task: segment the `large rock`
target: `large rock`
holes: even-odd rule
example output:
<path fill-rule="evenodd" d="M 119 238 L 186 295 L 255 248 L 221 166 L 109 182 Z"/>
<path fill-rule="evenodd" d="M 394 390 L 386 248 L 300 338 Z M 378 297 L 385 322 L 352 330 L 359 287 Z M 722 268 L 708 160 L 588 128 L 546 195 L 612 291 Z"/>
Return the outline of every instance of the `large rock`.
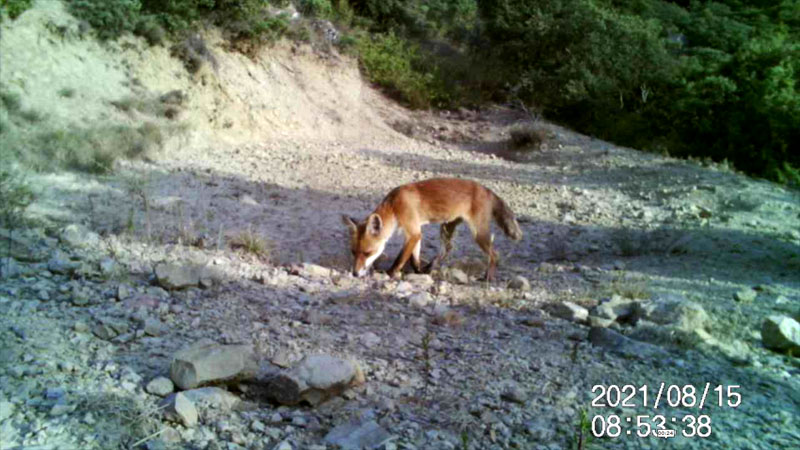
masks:
<path fill-rule="evenodd" d="M 767 347 L 776 350 L 784 350 L 800 351 L 800 323 L 787 316 L 772 315 L 766 318 L 763 323 L 761 332 L 763 344 Z"/>
<path fill-rule="evenodd" d="M 708 324 L 710 319 L 702 306 L 695 302 L 690 301 L 681 295 L 675 294 L 660 294 L 652 297 L 651 302 L 637 303 L 637 310 L 635 314 L 637 318 L 642 318 L 661 325 L 671 325 L 681 330 L 690 331 L 701 328 L 705 328 Z"/>
<path fill-rule="evenodd" d="M 202 341 L 194 345 L 179 351 L 175 356 L 170 366 L 170 377 L 175 384 L 182 389 L 191 389 L 206 383 L 251 377 L 255 375 L 258 369 L 256 356 L 251 345 L 220 345 L 207 341 Z"/>
<path fill-rule="evenodd" d="M 161 263 L 156 266 L 154 271 L 159 285 L 165 289 L 172 290 L 198 286 L 198 285 L 209 286 L 220 279 L 219 273 L 209 266 L 205 265 L 186 262 L 172 262 L 170 263 Z"/>
<path fill-rule="evenodd" d="M 312 405 L 316 405 L 352 386 L 364 382 L 363 374 L 357 364 L 351 361 L 328 355 L 317 355 L 306 357 L 290 370 L 281 373 L 269 380 L 267 387 L 267 395 L 276 402 L 286 405 L 294 405 L 304 401 Z"/>

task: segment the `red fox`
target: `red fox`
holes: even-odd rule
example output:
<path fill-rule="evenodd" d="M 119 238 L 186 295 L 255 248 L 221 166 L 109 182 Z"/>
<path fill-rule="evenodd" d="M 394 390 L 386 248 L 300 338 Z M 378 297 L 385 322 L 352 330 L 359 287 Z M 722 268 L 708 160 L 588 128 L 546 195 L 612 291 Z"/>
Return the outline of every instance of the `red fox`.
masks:
<path fill-rule="evenodd" d="M 384 250 L 386 244 L 397 228 L 401 228 L 405 236 L 405 244 L 388 273 L 391 277 L 398 277 L 410 256 L 414 270 L 419 273 L 423 271 L 420 265 L 421 227 L 428 223 L 442 223 L 440 231 L 442 246 L 437 256 L 423 269 L 427 273 L 448 256 L 452 248 L 452 240 L 456 228 L 462 221 L 467 223 L 478 245 L 489 257 L 485 278 L 491 281 L 495 276 L 497 256 L 492 247 L 493 237 L 489 229 L 492 217 L 505 233 L 514 240 L 522 239 L 522 233 L 514 214 L 502 199 L 487 188 L 473 181 L 453 178 L 438 178 L 403 185 L 393 189 L 362 223 L 347 216 L 342 216 L 351 233 L 351 249 L 354 259 L 352 272 L 354 276 L 363 276 Z"/>

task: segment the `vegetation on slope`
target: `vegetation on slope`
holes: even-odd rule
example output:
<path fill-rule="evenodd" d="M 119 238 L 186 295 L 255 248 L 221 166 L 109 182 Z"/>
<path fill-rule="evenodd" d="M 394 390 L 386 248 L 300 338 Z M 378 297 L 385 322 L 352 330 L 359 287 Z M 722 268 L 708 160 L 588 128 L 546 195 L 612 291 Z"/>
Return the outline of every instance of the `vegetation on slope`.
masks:
<path fill-rule="evenodd" d="M 400 100 L 416 108 L 475 106 L 491 101 L 518 101 L 576 129 L 625 145 L 676 155 L 727 160 L 743 171 L 786 183 L 799 184 L 800 148 L 800 0 L 712 1 L 662 0 L 296 0 L 294 5 L 304 14 L 333 20 L 344 33 L 338 44 L 359 56 L 365 74 Z M 181 34 L 204 22 L 223 27 L 231 41 L 265 43 L 289 32 L 296 39 L 308 40 L 308 29 L 293 30 L 285 16 L 275 15 L 262 0 L 67 0 L 72 13 L 91 24 L 99 38 L 110 39 L 128 31 L 144 36 L 152 43 L 159 43 L 165 33 Z M 31 2 L 26 0 L 0 0 L 9 18 L 17 17 Z M 289 0 L 269 1 L 275 7 L 287 7 Z M 249 45 L 233 46 L 248 51 Z"/>

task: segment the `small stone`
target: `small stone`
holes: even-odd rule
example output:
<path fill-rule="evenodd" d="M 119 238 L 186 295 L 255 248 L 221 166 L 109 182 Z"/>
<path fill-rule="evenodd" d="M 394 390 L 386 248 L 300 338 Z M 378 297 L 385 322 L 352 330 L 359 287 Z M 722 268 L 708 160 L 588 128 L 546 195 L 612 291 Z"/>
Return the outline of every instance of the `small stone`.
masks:
<path fill-rule="evenodd" d="M 109 326 L 103 323 L 100 323 L 95 325 L 92 329 L 93 334 L 99 338 L 105 340 L 111 340 L 119 334 Z"/>
<path fill-rule="evenodd" d="M 427 306 L 431 302 L 432 298 L 430 294 L 426 292 L 421 292 L 412 295 L 408 298 L 409 304 L 414 307 L 419 308 L 423 308 Z"/>
<path fill-rule="evenodd" d="M 576 322 L 583 322 L 587 320 L 589 313 L 587 309 L 581 306 L 567 301 L 562 302 L 554 305 L 552 313 L 557 317 Z"/>
<path fill-rule="evenodd" d="M 79 333 L 85 333 L 89 331 L 89 326 L 84 322 L 79 321 L 74 323 L 73 327 L 74 331 L 78 332 Z"/>
<path fill-rule="evenodd" d="M 293 448 L 289 442 L 287 441 L 283 441 L 274 446 L 272 450 L 292 450 Z"/>
<path fill-rule="evenodd" d="M 168 426 L 164 428 L 164 429 L 160 436 L 163 441 L 168 444 L 173 444 L 177 443 L 181 441 L 181 437 L 179 432 L 173 427 Z"/>
<path fill-rule="evenodd" d="M 117 288 L 116 296 L 118 300 L 122 301 L 128 298 L 132 295 L 132 290 L 129 285 L 123 284 L 119 284 Z"/>
<path fill-rule="evenodd" d="M 381 338 L 376 334 L 372 332 L 368 332 L 359 336 L 359 340 L 361 344 L 368 348 L 371 348 L 381 343 Z"/>
<path fill-rule="evenodd" d="M 589 326 L 593 327 L 597 327 L 606 328 L 610 326 L 615 323 L 613 318 L 611 319 L 589 315 L 588 320 Z"/>
<path fill-rule="evenodd" d="M 527 402 L 527 396 L 524 390 L 515 383 L 504 390 L 501 394 L 501 398 L 504 400 L 523 405 Z"/>
<path fill-rule="evenodd" d="M 508 286 L 512 289 L 523 291 L 523 292 L 530 291 L 531 287 L 529 281 L 524 276 L 517 275 L 509 282 Z"/>
<path fill-rule="evenodd" d="M 156 337 L 165 334 L 168 328 L 158 319 L 154 318 L 149 318 L 145 320 L 144 327 L 144 333 L 147 335 Z"/>
<path fill-rule="evenodd" d="M 419 287 L 426 288 L 432 286 L 434 282 L 433 278 L 428 274 L 409 274 L 404 277 L 404 280 L 409 282 Z"/>
<path fill-rule="evenodd" d="M 739 291 L 734 294 L 734 298 L 737 302 L 746 303 L 751 303 L 755 300 L 757 296 L 757 292 L 750 288 L 746 288 Z"/>
<path fill-rule="evenodd" d="M 60 240 L 67 245 L 78 248 L 82 248 L 92 246 L 98 244 L 100 240 L 99 236 L 82 225 L 76 224 L 72 224 L 67 226 L 61 231 Z"/>
<path fill-rule="evenodd" d="M 13 415 L 16 406 L 12 403 L 7 401 L 0 401 L 0 424 L 5 420 Z"/>
<path fill-rule="evenodd" d="M 622 322 L 630 318 L 636 310 L 636 301 L 623 298 L 617 295 L 613 295 L 610 299 L 605 299 L 599 304 L 590 310 L 590 314 L 597 317 Z"/>
<path fill-rule="evenodd" d="M 236 395 L 218 387 L 205 387 L 183 391 L 183 394 L 196 405 L 210 407 L 226 411 L 230 411 L 242 402 Z"/>
<path fill-rule="evenodd" d="M 343 449 L 379 448 L 394 438 L 374 420 L 369 421 L 360 423 L 351 423 L 340 425 L 332 429 L 324 438 L 324 442 L 331 445 L 338 446 Z"/>
<path fill-rule="evenodd" d="M 62 395 L 51 408 L 49 412 L 50 416 L 59 416 L 70 413 L 76 409 L 77 405 L 73 404 L 69 404 L 66 397 Z"/>
<path fill-rule="evenodd" d="M 308 276 L 314 278 L 329 278 L 331 275 L 331 269 L 315 264 L 307 263 L 303 263 L 302 268 L 303 272 Z"/>
<path fill-rule="evenodd" d="M 398 295 L 406 295 L 410 293 L 413 289 L 413 285 L 410 283 L 406 281 L 402 281 L 397 284 L 395 291 L 396 291 Z"/>
<path fill-rule="evenodd" d="M 198 420 L 198 414 L 195 405 L 182 393 L 175 393 L 163 400 L 162 405 L 165 417 L 169 420 L 183 424 L 185 426 L 190 428 L 196 425 Z"/>
<path fill-rule="evenodd" d="M 117 266 L 115 261 L 111 258 L 106 257 L 102 259 L 99 263 L 99 267 L 101 274 L 107 277 L 113 275 L 115 271 Z"/>
<path fill-rule="evenodd" d="M 174 391 L 174 384 L 169 378 L 163 377 L 158 377 L 152 380 L 146 385 L 145 390 L 148 393 L 162 397 L 164 397 L 170 394 Z"/>
<path fill-rule="evenodd" d="M 640 358 L 655 357 L 664 357 L 669 354 L 663 349 L 657 346 L 634 340 L 608 328 L 591 328 L 588 336 L 590 341 L 593 345 L 603 347 L 613 352 L 628 356 Z"/>
<path fill-rule="evenodd" d="M 456 268 L 450 268 L 447 272 L 448 279 L 455 283 L 462 284 L 469 284 L 469 276 L 465 272 L 460 269 Z"/>

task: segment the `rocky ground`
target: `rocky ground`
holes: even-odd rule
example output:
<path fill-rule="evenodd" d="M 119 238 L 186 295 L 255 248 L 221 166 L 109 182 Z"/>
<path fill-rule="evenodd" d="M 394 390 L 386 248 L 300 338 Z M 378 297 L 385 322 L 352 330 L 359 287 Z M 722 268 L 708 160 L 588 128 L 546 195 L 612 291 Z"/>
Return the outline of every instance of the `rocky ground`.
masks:
<path fill-rule="evenodd" d="M 286 49 L 271 53 L 255 67 L 216 47 L 219 72 L 166 83 L 144 66 L 136 73 L 151 90 L 184 90 L 187 120 L 207 131 L 142 162 L 122 162 L 110 177 L 68 173 L 30 175 L 38 200 L 25 212 L 35 225 L 2 233 L 0 293 L 0 449 L 127 448 L 284 449 L 370 447 L 391 449 L 486 448 L 800 448 L 800 366 L 797 359 L 800 306 L 800 195 L 795 191 L 744 176 L 725 167 L 647 154 L 606 143 L 543 121 L 535 123 L 549 137 L 541 149 L 521 153 L 506 146 L 509 127 L 532 118 L 510 108 L 444 113 L 412 113 L 390 103 L 359 81 L 353 63 Z M 348 275 L 347 233 L 340 214 L 364 217 L 395 185 L 437 175 L 476 179 L 502 196 L 517 214 L 525 238 L 514 244 L 497 231 L 496 246 L 501 255 L 498 282 L 477 282 L 486 262 L 466 229 L 460 231 L 454 253 L 440 272 L 391 281 L 379 271 L 364 280 Z M 199 390 L 175 370 L 180 363 L 209 375 L 208 384 L 224 390 Z M 261 77 L 283 90 L 269 91 L 272 110 L 253 107 L 259 85 L 244 82 Z M 676 437 L 637 437 L 637 431 L 661 421 Z M 424 236 L 423 258 L 436 252 L 438 231 L 431 225 Z M 377 265 L 385 270 L 401 243 L 394 241 Z M 152 50 L 174 71 L 163 50 Z M 199 345 L 209 346 L 201 356 L 189 351 Z M 210 135 L 231 128 L 223 140 Z"/>

